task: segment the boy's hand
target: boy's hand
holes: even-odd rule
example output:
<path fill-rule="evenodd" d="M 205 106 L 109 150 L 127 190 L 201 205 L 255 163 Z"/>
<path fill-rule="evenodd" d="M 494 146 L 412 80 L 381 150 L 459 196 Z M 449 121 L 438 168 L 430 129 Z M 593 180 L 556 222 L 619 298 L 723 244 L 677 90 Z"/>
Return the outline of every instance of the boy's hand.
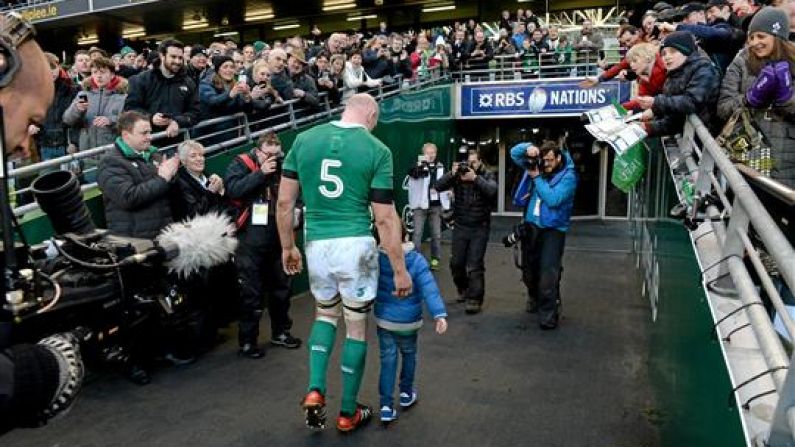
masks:
<path fill-rule="evenodd" d="M 445 333 L 447 329 L 448 325 L 446 319 L 447 318 L 442 317 L 435 320 L 435 331 L 440 335 Z"/>

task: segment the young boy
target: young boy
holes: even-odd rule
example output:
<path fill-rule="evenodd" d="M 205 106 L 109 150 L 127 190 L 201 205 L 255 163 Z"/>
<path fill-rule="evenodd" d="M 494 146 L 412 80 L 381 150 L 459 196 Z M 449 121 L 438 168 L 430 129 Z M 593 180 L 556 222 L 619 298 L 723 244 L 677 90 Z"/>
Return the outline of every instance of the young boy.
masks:
<path fill-rule="evenodd" d="M 381 365 L 379 387 L 382 423 L 396 420 L 398 414 L 393 405 L 393 397 L 399 350 L 402 357 L 402 365 L 399 388 L 400 394 L 399 402 L 401 407 L 407 408 L 416 403 L 418 395 L 413 386 L 416 366 L 418 332 L 422 324 L 422 304 L 424 300 L 435 321 L 435 329 L 438 334 L 443 334 L 447 328 L 447 313 L 436 282 L 424 257 L 414 249 L 413 243 L 407 242 L 403 244 L 407 269 L 412 278 L 413 286 L 412 294 L 403 298 L 393 296 L 393 272 L 387 256 L 383 251 L 379 252 L 379 261 L 380 273 L 375 305 L 375 315 L 379 340 Z"/>

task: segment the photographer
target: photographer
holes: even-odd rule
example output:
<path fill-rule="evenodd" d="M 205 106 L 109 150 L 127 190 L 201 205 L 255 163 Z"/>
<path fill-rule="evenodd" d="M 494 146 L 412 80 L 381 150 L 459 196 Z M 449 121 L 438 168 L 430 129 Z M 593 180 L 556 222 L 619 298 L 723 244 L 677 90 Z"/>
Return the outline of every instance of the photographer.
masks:
<path fill-rule="evenodd" d="M 235 259 L 238 270 L 241 303 L 238 338 L 240 348 L 238 354 L 243 357 L 255 359 L 262 358 L 266 353 L 258 344 L 259 324 L 263 309 L 263 294 L 267 294 L 267 300 L 272 332 L 271 344 L 292 349 L 301 346 L 301 340 L 291 336 L 289 331 L 292 325 L 289 315 L 291 288 L 291 279 L 284 272 L 281 259 L 281 246 L 276 225 L 275 215 L 283 156 L 280 140 L 275 133 L 269 132 L 260 137 L 256 147 L 249 153 L 239 155 L 230 163 L 225 177 L 226 193 L 237 209 L 236 222 L 238 229 L 237 235 L 239 243 Z"/>
<path fill-rule="evenodd" d="M 422 149 L 423 154 L 419 158 L 418 162 L 408 173 L 409 177 L 408 186 L 409 206 L 412 210 L 414 227 L 413 242 L 417 250 L 421 252 L 422 237 L 426 220 L 429 220 L 431 228 L 431 257 L 430 266 L 432 270 L 438 270 L 440 261 L 441 218 L 443 210 L 447 210 L 451 207 L 448 193 L 439 194 L 433 186 L 444 174 L 444 166 L 436 160 L 437 152 L 437 146 L 432 143 L 426 143 Z"/>
<path fill-rule="evenodd" d="M 511 149 L 511 159 L 527 172 L 515 195 L 526 208 L 523 223 L 516 229 L 521 240 L 523 281 L 528 290 L 527 312 L 538 312 L 539 324 L 542 329 L 548 330 L 557 328 L 561 303 L 559 285 L 566 232 L 569 227 L 577 181 L 574 165 L 568 153 L 564 154 L 556 141 L 546 141 L 539 148 L 529 143 L 519 143 Z M 506 238 L 503 242 L 508 246 L 510 241 Z"/>
<path fill-rule="evenodd" d="M 484 277 L 485 270 L 484 259 L 490 228 L 491 207 L 497 193 L 497 184 L 493 173 L 485 170 L 477 150 L 468 150 L 466 161 L 453 164 L 451 172 L 444 175 L 433 185 L 438 192 L 452 190 L 454 195 L 453 215 L 455 222 L 453 233 L 452 251 L 450 264 L 453 278 L 459 294 L 458 302 L 467 301 L 465 310 L 469 315 L 480 312 L 483 301 L 485 288 Z M 462 147 L 466 152 L 467 146 Z"/>

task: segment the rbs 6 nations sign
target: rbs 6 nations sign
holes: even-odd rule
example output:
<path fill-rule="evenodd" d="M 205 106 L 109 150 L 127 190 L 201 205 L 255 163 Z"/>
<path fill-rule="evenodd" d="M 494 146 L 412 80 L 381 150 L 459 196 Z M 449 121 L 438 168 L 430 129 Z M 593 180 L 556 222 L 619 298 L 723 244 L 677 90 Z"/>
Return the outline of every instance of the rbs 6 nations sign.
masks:
<path fill-rule="evenodd" d="M 458 84 L 457 89 L 456 119 L 499 118 L 554 117 L 579 116 L 585 111 L 614 103 L 628 101 L 630 94 L 630 84 L 625 82 L 606 82 L 589 89 L 583 89 L 578 86 L 579 79 L 550 81 L 540 80 L 531 80 L 520 82 L 497 82 L 477 84 Z"/>

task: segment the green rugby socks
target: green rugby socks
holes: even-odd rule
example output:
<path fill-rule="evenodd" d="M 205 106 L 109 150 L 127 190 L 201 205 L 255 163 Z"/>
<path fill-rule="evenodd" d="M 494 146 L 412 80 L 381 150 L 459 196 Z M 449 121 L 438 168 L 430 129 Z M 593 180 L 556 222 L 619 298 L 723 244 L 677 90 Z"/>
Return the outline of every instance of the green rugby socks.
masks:
<path fill-rule="evenodd" d="M 309 356 L 309 382 L 308 391 L 316 389 L 325 396 L 326 392 L 326 372 L 336 336 L 336 326 L 326 321 L 316 320 L 313 324 L 308 342 Z"/>
<path fill-rule="evenodd" d="M 343 344 L 341 367 L 343 375 L 343 390 L 341 406 L 341 413 L 348 415 L 354 415 L 357 405 L 356 399 L 363 378 L 367 349 L 367 343 L 364 341 L 346 338 Z"/>

